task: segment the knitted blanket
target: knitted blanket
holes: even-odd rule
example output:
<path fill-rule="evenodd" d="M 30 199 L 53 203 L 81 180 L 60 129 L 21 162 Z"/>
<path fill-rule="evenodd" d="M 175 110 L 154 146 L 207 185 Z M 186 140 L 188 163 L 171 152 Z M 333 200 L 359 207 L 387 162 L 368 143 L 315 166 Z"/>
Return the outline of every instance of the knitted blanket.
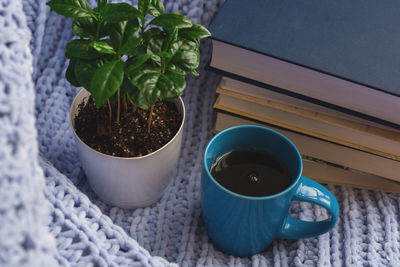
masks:
<path fill-rule="evenodd" d="M 277 240 L 262 253 L 248 258 L 237 258 L 224 254 L 215 248 L 208 237 L 201 217 L 200 194 L 200 182 L 202 155 L 205 145 L 211 137 L 215 116 L 212 107 L 215 96 L 215 90 L 220 77 L 203 69 L 209 58 L 211 50 L 209 39 L 204 41 L 201 48 L 202 60 L 198 77 L 190 77 L 184 97 L 187 113 L 182 150 L 177 171 L 172 184 L 162 199 L 150 207 L 134 209 L 122 209 L 105 204 L 92 192 L 81 169 L 68 120 L 69 107 L 79 88 L 74 88 L 64 78 L 67 62 L 64 56 L 65 45 L 72 36 L 71 21 L 51 12 L 43 0 L 0 0 L 0 245 L 0 266 L 175 266 L 307 266 L 400 266 L 400 195 L 374 191 L 361 190 L 344 187 L 328 186 L 340 203 L 341 212 L 339 221 L 333 230 L 319 237 L 295 241 Z M 164 0 L 166 10 L 185 14 L 194 22 L 207 26 L 224 0 Z M 290 212 L 305 220 L 321 220 L 327 216 L 325 210 L 307 203 L 294 203 Z"/>

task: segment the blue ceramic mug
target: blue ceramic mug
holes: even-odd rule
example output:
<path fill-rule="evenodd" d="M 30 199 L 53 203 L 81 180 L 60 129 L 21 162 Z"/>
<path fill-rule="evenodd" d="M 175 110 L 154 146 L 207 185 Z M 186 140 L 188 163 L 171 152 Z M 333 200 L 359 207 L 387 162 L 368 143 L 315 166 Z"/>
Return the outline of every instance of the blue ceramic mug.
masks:
<path fill-rule="evenodd" d="M 251 125 L 243 125 L 224 130 L 218 134 L 210 141 L 205 150 L 201 184 L 201 197 L 203 217 L 208 234 L 216 246 L 224 252 L 236 256 L 249 256 L 263 251 L 275 238 L 294 239 L 307 238 L 323 234 L 333 228 L 338 218 L 339 208 L 336 198 L 324 187 L 318 183 L 302 175 L 302 160 L 299 152 L 293 143 L 283 135 L 273 130 L 263 127 Z M 289 169 L 292 181 L 291 185 L 283 191 L 274 195 L 258 197 L 241 195 L 224 188 L 211 176 L 210 169 L 217 158 L 230 151 L 244 148 L 264 150 L 277 157 L 284 162 Z M 313 222 L 302 221 L 289 215 L 290 204 L 293 200 L 310 202 L 326 208 L 330 214 L 330 218 L 323 221 Z"/>

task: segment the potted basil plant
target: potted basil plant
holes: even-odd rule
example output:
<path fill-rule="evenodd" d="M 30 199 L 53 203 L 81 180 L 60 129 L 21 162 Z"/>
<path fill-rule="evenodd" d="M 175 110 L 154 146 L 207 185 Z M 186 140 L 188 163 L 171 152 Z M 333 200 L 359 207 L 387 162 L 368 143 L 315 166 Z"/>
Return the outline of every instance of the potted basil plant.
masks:
<path fill-rule="evenodd" d="M 97 0 L 97 7 L 93 8 L 84 0 L 51 0 L 47 4 L 54 11 L 61 15 L 73 18 L 72 29 L 77 36 L 66 44 L 65 56 L 70 60 L 65 76 L 73 86 L 85 88 L 78 93 L 71 106 L 70 115 L 71 124 L 76 140 L 78 153 L 85 173 L 92 188 L 101 198 L 110 203 L 122 207 L 139 207 L 152 204 L 162 196 L 170 182 L 178 160 L 185 117 L 185 109 L 181 97 L 186 85 L 185 78 L 187 74 L 198 75 L 196 71 L 200 59 L 199 45 L 200 39 L 210 35 L 209 30 L 198 24 L 194 24 L 185 16 L 175 13 L 165 13 L 161 0 L 139 0 L 137 8 L 127 3 L 109 3 L 105 0 Z"/>

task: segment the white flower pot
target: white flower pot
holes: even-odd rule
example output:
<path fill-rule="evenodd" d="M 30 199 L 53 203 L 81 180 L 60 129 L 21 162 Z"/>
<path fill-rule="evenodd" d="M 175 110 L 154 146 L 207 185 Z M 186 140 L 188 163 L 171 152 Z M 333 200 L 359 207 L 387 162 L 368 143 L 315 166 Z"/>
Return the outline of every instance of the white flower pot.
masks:
<path fill-rule="evenodd" d="M 183 102 L 180 97 L 173 101 L 179 111 L 183 116 L 182 123 L 177 133 L 168 143 L 156 151 L 144 156 L 128 158 L 108 155 L 96 151 L 87 145 L 77 136 L 74 126 L 74 119 L 78 112 L 78 106 L 83 101 L 87 101 L 90 94 L 87 90 L 82 89 L 75 98 L 71 106 L 70 113 L 70 121 L 76 141 L 78 153 L 82 166 L 90 185 L 97 195 L 105 201 L 114 205 L 125 208 L 141 207 L 150 205 L 160 199 L 170 183 L 176 168 L 181 147 L 183 127 L 185 119 L 185 110 Z"/>

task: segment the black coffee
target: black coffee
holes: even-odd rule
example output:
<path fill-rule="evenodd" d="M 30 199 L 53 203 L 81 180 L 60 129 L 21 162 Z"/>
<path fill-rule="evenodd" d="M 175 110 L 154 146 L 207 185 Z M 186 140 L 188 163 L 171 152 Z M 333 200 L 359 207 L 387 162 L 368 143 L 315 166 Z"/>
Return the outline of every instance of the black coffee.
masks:
<path fill-rule="evenodd" d="M 242 150 L 234 150 L 225 154 L 217 159 L 211 168 L 211 173 L 216 181 L 229 190 L 242 195 L 251 196 L 266 196 L 278 193 L 288 188 L 291 184 L 291 177 L 287 166 L 277 157 L 265 151 L 252 149 L 244 149 Z"/>

